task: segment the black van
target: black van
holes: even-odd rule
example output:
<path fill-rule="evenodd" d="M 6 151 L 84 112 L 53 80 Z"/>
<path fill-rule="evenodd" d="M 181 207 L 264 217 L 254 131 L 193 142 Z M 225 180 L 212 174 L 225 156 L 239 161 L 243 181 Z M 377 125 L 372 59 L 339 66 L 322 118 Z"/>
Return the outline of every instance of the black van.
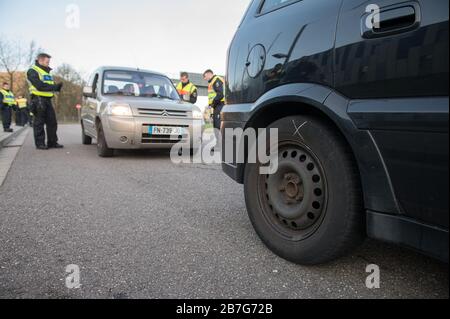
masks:
<path fill-rule="evenodd" d="M 227 128 L 279 128 L 279 165 L 276 174 L 261 175 L 259 169 L 262 164 L 223 162 L 223 170 L 236 181 L 244 184 L 246 203 L 251 222 L 264 243 L 279 256 L 300 264 L 323 263 L 343 255 L 360 243 L 366 236 L 403 245 L 448 262 L 449 190 L 448 154 L 449 86 L 449 49 L 448 0 L 418 0 L 412 1 L 382 0 L 253 0 L 250 5 L 233 40 L 228 53 L 226 98 L 227 102 L 222 114 L 222 132 Z"/>

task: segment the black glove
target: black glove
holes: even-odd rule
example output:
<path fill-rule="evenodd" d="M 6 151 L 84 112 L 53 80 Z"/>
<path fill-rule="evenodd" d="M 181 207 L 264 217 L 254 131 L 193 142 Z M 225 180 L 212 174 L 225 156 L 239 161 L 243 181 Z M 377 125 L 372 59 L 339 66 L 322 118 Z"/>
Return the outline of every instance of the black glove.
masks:
<path fill-rule="evenodd" d="M 64 83 L 61 83 L 57 84 L 56 88 L 56 92 L 60 92 L 62 90 L 63 84 Z"/>

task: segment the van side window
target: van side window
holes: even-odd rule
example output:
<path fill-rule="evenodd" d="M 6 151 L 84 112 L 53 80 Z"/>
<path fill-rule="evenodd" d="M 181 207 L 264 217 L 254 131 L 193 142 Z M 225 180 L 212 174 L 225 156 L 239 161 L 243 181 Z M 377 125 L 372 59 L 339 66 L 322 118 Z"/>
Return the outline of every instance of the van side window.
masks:
<path fill-rule="evenodd" d="M 273 10 L 279 7 L 292 3 L 299 1 L 297 0 L 264 0 L 261 6 L 260 7 L 259 14 L 263 14 Z"/>

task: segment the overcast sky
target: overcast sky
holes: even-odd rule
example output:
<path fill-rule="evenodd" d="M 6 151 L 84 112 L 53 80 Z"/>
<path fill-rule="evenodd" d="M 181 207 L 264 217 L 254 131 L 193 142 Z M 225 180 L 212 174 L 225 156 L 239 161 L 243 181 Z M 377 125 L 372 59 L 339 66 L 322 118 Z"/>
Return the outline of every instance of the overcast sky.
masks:
<path fill-rule="evenodd" d="M 54 57 L 53 62 L 54 67 L 62 63 L 69 63 L 86 74 L 101 65 L 115 65 L 145 68 L 160 71 L 171 75 L 183 70 L 194 72 L 202 72 L 209 67 L 220 74 L 225 73 L 226 52 L 233 35 L 248 5 L 251 0 L 128 0 L 124 1 L 98 0 L 73 0 L 69 1 L 41 0 L 37 1 L 21 0 L 10 1 L 0 0 L 0 36 L 19 39 L 25 43 L 34 40 Z M 79 28 L 76 27 L 76 13 L 79 7 Z"/>

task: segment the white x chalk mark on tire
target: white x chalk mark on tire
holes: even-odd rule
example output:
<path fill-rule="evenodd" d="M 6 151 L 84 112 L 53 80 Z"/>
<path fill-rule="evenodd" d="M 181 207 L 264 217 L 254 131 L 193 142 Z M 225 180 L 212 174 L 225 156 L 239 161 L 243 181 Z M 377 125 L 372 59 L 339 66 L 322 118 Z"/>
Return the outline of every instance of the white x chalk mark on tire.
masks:
<path fill-rule="evenodd" d="M 295 133 L 294 131 L 293 136 L 298 135 L 304 142 L 304 137 L 301 135 L 300 130 L 307 124 L 309 123 L 307 121 L 302 124 L 299 126 L 298 127 L 294 120 L 292 121 L 295 129 Z"/>

